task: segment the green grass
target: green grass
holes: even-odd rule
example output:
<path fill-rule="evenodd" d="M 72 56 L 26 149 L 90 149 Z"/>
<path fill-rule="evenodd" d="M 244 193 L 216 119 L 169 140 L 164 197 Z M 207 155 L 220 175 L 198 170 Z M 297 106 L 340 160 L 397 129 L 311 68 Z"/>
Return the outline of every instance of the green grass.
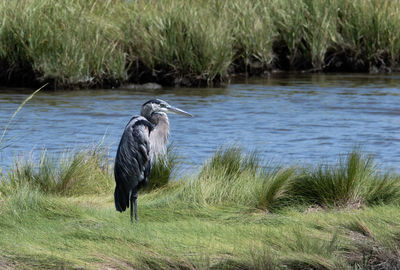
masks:
<path fill-rule="evenodd" d="M 47 81 L 63 87 L 117 85 L 130 81 L 137 82 L 153 81 L 171 85 L 185 85 L 210 84 L 228 80 L 230 75 L 242 72 L 257 74 L 277 68 L 287 70 L 349 71 L 388 71 L 399 66 L 400 56 L 399 1 L 363 0 L 352 1 L 348 0 L 317 1 L 261 0 L 250 1 L 226 0 L 181 1 L 177 0 L 149 1 L 62 0 L 55 2 L 47 0 L 25 0 L 12 3 L 2 0 L 0 7 L 0 75 L 4 80 L 17 83 L 23 78 L 26 83 Z"/>
<path fill-rule="evenodd" d="M 293 210 L 289 210 L 276 214 L 268 214 L 229 207 L 225 208 L 195 209 L 179 204 L 157 207 L 153 205 L 154 196 L 144 195 L 139 199 L 139 223 L 131 225 L 127 214 L 118 214 L 113 207 L 111 195 L 73 198 L 44 195 L 37 191 L 20 189 L 17 193 L 8 198 L 1 206 L 0 226 L 2 230 L 0 243 L 3 259 L 21 268 L 81 267 L 85 268 L 114 267 L 126 268 L 137 267 L 141 269 L 190 268 L 207 269 L 211 267 L 218 269 L 234 268 L 247 269 L 275 269 L 287 267 L 291 269 L 307 268 L 326 269 L 350 268 L 350 265 L 359 266 L 383 263 L 394 267 L 398 261 L 399 244 L 398 240 L 399 232 L 398 206 L 390 205 L 354 210 L 339 210 L 310 212 L 306 213 Z"/>
<path fill-rule="evenodd" d="M 83 268 L 94 269 L 110 267 L 124 269 L 136 268 L 143 269 L 313 269 L 393 269 L 399 265 L 400 239 L 399 215 L 400 181 L 396 174 L 381 174 L 373 164 L 372 158 L 357 151 L 350 152 L 345 158 L 332 165 L 323 165 L 313 168 L 265 166 L 256 153 L 245 154 L 239 147 L 219 148 L 213 157 L 205 163 L 197 176 L 169 182 L 158 188 L 139 195 L 138 203 L 139 223 L 130 224 L 128 212 L 119 213 L 114 210 L 112 191 L 113 187 L 111 170 L 103 164 L 107 159 L 97 150 L 75 152 L 65 157 L 42 159 L 39 163 L 22 170 L 20 165 L 11 169 L 0 186 L 0 266 L 15 268 Z M 170 176 L 170 170 L 166 170 L 166 175 Z"/>

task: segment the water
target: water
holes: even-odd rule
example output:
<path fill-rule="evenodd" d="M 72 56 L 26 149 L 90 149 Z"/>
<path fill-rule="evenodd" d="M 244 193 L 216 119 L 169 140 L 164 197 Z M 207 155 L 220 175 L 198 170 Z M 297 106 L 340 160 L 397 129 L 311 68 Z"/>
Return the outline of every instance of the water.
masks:
<path fill-rule="evenodd" d="M 221 145 L 238 144 L 247 150 L 257 149 L 264 159 L 286 164 L 314 164 L 324 162 L 335 162 L 341 154 L 348 152 L 355 146 L 360 146 L 364 152 L 374 154 L 378 163 L 384 168 L 398 170 L 400 162 L 400 74 L 385 75 L 351 74 L 331 75 L 311 74 L 306 75 L 275 75 L 268 79 L 250 80 L 246 82 L 235 82 L 225 88 L 170 88 L 159 90 L 134 91 L 119 89 L 41 92 L 25 105 L 9 128 L 6 138 L 8 147 L 2 150 L 1 159 L 3 168 L 10 167 L 15 157 L 31 155 L 36 156 L 45 148 L 50 152 L 57 153 L 103 142 L 110 150 L 110 156 L 114 156 L 123 129 L 132 115 L 139 113 L 141 104 L 151 98 L 158 97 L 193 114 L 195 118 L 187 118 L 176 115 L 170 115 L 171 129 L 170 141 L 173 141 L 178 152 L 185 157 L 186 168 L 195 168 L 202 164 Z M 5 126 L 11 115 L 32 90 L 12 90 L 2 89 L 0 93 L 0 131 Z"/>

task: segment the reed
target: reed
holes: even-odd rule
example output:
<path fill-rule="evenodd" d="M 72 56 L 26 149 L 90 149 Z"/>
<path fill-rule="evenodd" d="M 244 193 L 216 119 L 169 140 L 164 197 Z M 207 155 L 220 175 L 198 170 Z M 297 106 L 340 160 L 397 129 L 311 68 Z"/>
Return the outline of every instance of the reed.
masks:
<path fill-rule="evenodd" d="M 227 74 L 227 70 L 232 58 L 232 40 L 228 22 L 224 20 L 220 20 L 218 16 L 210 13 L 210 9 L 196 1 L 164 1 L 162 2 L 151 2 L 141 8 L 141 12 L 135 19 L 134 28 L 130 29 L 132 35 L 132 51 L 146 68 L 154 72 L 160 71 L 167 80 L 171 80 L 173 84 L 185 83 L 184 79 L 188 80 L 195 78 L 199 81 L 206 81 L 211 82 L 215 79 L 223 79 Z"/>
<path fill-rule="evenodd" d="M 399 60 L 400 44 L 400 32 L 397 26 L 399 22 L 399 3 L 395 1 L 379 1 L 370 0 L 366 1 L 340 1 L 339 8 L 339 22 L 341 38 L 336 42 L 340 49 L 347 51 L 350 58 L 351 65 L 360 70 L 379 68 L 389 68 L 397 64 Z"/>
<path fill-rule="evenodd" d="M 234 40 L 233 44 L 235 52 L 234 60 L 233 62 L 236 70 L 250 73 L 262 71 L 271 67 L 274 57 L 273 44 L 278 35 L 276 26 L 273 22 L 269 1 L 260 0 L 262 1 L 224 1 L 223 8 L 218 11 L 226 16 L 225 20 L 231 21 L 231 30 Z"/>

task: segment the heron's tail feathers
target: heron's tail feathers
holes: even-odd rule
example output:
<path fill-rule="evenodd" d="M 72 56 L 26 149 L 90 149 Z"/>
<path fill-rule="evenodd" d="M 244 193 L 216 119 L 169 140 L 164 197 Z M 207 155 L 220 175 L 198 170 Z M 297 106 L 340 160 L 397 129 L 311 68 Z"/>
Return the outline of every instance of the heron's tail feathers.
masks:
<path fill-rule="evenodd" d="M 117 211 L 121 212 L 125 211 L 128 206 L 129 208 L 129 195 L 128 193 L 121 190 L 116 186 L 114 194 L 115 206 Z"/>

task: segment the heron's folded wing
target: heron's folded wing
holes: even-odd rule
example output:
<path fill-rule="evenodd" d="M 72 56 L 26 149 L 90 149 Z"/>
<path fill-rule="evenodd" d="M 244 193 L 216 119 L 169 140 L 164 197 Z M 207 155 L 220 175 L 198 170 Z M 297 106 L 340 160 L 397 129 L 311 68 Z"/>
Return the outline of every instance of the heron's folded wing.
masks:
<path fill-rule="evenodd" d="M 122 136 L 117 152 L 115 160 L 114 173 L 116 184 L 116 205 L 119 200 L 123 211 L 129 204 L 129 192 L 136 193 L 138 187 L 147 181 L 148 173 L 148 167 L 150 163 L 150 158 L 149 151 L 150 153 L 149 134 L 152 129 L 152 124 L 143 117 L 137 116 L 132 118 L 126 127 Z"/>

